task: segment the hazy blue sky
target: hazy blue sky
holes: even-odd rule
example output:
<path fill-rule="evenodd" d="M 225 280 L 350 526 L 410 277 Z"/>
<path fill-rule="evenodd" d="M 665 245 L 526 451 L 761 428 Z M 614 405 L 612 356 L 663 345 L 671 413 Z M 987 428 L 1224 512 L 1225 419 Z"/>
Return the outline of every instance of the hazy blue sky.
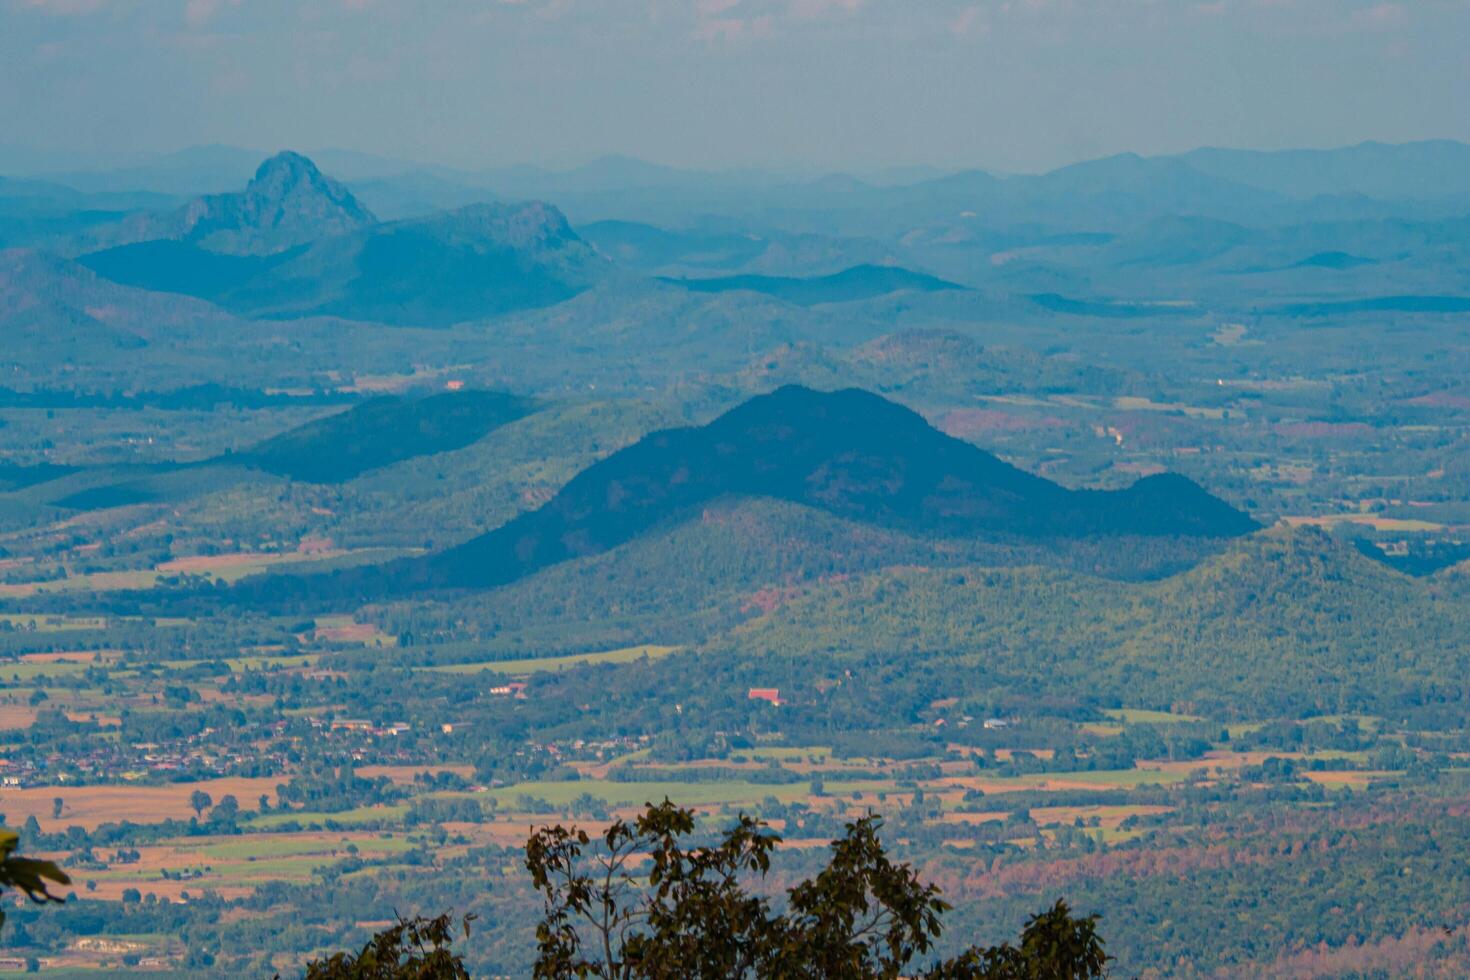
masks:
<path fill-rule="evenodd" d="M 1168 152 L 1206 144 L 1271 148 L 1434 137 L 1470 138 L 1470 0 L 532 0 L 0 0 L 0 143 L 117 152 L 167 150 L 207 142 L 263 149 L 340 147 L 469 166 L 514 162 L 572 164 L 611 151 L 674 164 L 864 169 L 912 163 L 1033 170 L 1118 151 Z"/>

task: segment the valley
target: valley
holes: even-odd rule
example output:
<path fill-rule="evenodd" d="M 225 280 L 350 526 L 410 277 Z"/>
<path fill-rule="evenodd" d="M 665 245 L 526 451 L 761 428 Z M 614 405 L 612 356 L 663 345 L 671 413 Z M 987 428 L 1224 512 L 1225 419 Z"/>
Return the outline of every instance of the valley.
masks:
<path fill-rule="evenodd" d="M 73 879 L 65 906 L 7 908 L 7 940 L 55 976 L 289 973 L 325 951 L 359 945 L 394 911 L 478 915 L 467 958 L 477 974 L 526 975 L 537 906 L 520 850 L 533 827 L 571 821 L 593 830 L 665 797 L 696 809 L 702 834 L 754 812 L 786 840 L 767 887 L 808 875 L 846 822 L 877 812 L 893 852 L 940 885 L 955 909 L 949 944 L 1000 939 L 1057 897 L 1101 914 L 1118 976 L 1455 975 L 1470 959 L 1463 872 L 1470 787 L 1470 468 L 1464 193 L 1438 144 L 1337 150 L 1331 200 L 1284 155 L 1108 158 L 1028 178 L 965 173 L 898 186 L 725 185 L 713 177 L 642 174 L 636 187 L 588 174 L 501 175 L 494 187 L 411 174 L 341 181 L 294 152 L 174 196 L 29 189 L 26 206 L 0 191 L 0 597 L 0 813 L 33 854 L 55 858 Z M 1381 192 L 1378 168 L 1439 184 L 1412 200 Z"/>

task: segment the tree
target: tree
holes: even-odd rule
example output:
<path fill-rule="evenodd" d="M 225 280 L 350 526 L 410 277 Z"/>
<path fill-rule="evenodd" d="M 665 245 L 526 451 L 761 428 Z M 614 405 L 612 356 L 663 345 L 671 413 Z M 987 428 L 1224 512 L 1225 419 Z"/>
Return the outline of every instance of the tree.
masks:
<path fill-rule="evenodd" d="M 0 830 L 0 889 L 18 889 L 35 903 L 62 903 L 65 899 L 49 891 L 49 884 L 70 885 L 72 880 L 54 862 L 16 857 L 19 844 L 19 835 L 12 831 Z M 4 911 L 0 908 L 0 924 L 4 923 Z"/>
<path fill-rule="evenodd" d="M 204 810 L 212 806 L 213 802 L 212 797 L 206 792 L 197 789 L 191 793 L 189 800 L 189 805 L 196 813 L 196 817 L 201 816 Z"/>
<path fill-rule="evenodd" d="M 64 801 L 62 797 L 53 798 L 52 805 L 53 818 L 60 818 L 64 808 Z"/>
<path fill-rule="evenodd" d="M 1098 916 L 1074 917 L 1064 901 L 1058 900 L 1054 907 L 1029 918 L 1023 930 L 1021 947 L 1006 944 L 985 948 L 974 948 L 930 971 L 926 976 L 930 980 L 1082 980 L 1105 976 L 1106 963 L 1110 960 L 1095 929 Z"/>
<path fill-rule="evenodd" d="M 695 830 L 693 814 L 665 800 L 629 822 L 615 821 L 596 843 L 578 828 L 545 827 L 528 840 L 526 864 L 544 901 L 534 975 L 545 980 L 663 980 L 667 978 L 810 977 L 888 980 L 902 976 L 922 976 L 935 980 L 1082 980 L 1102 976 L 1108 958 L 1095 931 L 1096 916 L 1074 918 L 1063 902 L 1029 920 L 1019 946 L 976 947 L 924 971 L 912 962 L 930 953 L 941 932 L 941 917 L 949 908 L 934 885 L 922 883 L 912 868 L 890 861 L 877 834 L 882 821 L 872 816 L 848 824 L 824 871 L 786 891 L 785 911 L 775 912 L 769 898 L 751 889 L 767 872 L 780 838 L 758 821 L 742 815 L 736 826 L 711 846 L 686 848 L 682 841 Z"/>
<path fill-rule="evenodd" d="M 340 952 L 326 959 L 310 963 L 305 974 L 306 980 L 468 980 L 469 974 L 463 965 L 461 957 L 451 950 L 455 924 L 448 912 L 433 919 L 418 917 L 408 920 L 399 917 L 397 925 L 378 933 L 356 954 Z M 473 916 L 466 916 L 460 922 L 466 937 Z"/>
<path fill-rule="evenodd" d="M 239 817 L 239 804 L 234 794 L 227 794 L 214 807 L 210 815 L 211 822 L 232 823 Z"/>

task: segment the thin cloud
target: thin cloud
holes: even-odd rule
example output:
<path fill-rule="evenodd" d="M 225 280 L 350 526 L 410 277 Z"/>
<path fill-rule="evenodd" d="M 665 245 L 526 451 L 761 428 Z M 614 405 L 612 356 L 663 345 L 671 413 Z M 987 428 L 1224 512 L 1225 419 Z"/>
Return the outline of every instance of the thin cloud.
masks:
<path fill-rule="evenodd" d="M 948 26 L 950 33 L 958 37 L 983 36 L 989 34 L 989 23 L 985 18 L 983 8 L 978 4 L 973 4 L 962 9 L 951 20 Z"/>
<path fill-rule="evenodd" d="M 799 19 L 807 20 L 816 19 L 831 13 L 851 14 L 856 12 L 863 6 L 863 0 L 792 0 L 790 10 L 792 16 Z"/>
<path fill-rule="evenodd" d="M 1407 22 L 1407 11 L 1402 5 L 1395 3 L 1379 3 L 1379 4 L 1356 11 L 1349 20 L 1354 27 L 1371 30 L 1384 30 L 1397 29 Z"/>
<path fill-rule="evenodd" d="M 70 16 L 94 13 L 106 5 L 109 0 L 20 0 L 20 6 L 25 9 L 32 10 L 48 14 L 62 16 Z"/>

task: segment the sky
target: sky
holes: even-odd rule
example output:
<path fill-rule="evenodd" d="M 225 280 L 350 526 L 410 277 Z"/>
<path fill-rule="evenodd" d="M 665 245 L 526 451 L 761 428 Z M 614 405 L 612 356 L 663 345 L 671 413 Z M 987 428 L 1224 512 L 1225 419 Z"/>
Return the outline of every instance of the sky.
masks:
<path fill-rule="evenodd" d="M 335 147 L 471 169 L 518 163 L 568 167 L 611 152 L 678 166 L 865 172 L 912 165 L 1031 172 L 1118 152 L 1169 153 L 1206 145 L 1267 149 L 1470 136 L 1470 0 L 580 0 L 0 0 L 0 143 L 82 160 L 110 160 L 214 143 L 261 149 Z"/>

